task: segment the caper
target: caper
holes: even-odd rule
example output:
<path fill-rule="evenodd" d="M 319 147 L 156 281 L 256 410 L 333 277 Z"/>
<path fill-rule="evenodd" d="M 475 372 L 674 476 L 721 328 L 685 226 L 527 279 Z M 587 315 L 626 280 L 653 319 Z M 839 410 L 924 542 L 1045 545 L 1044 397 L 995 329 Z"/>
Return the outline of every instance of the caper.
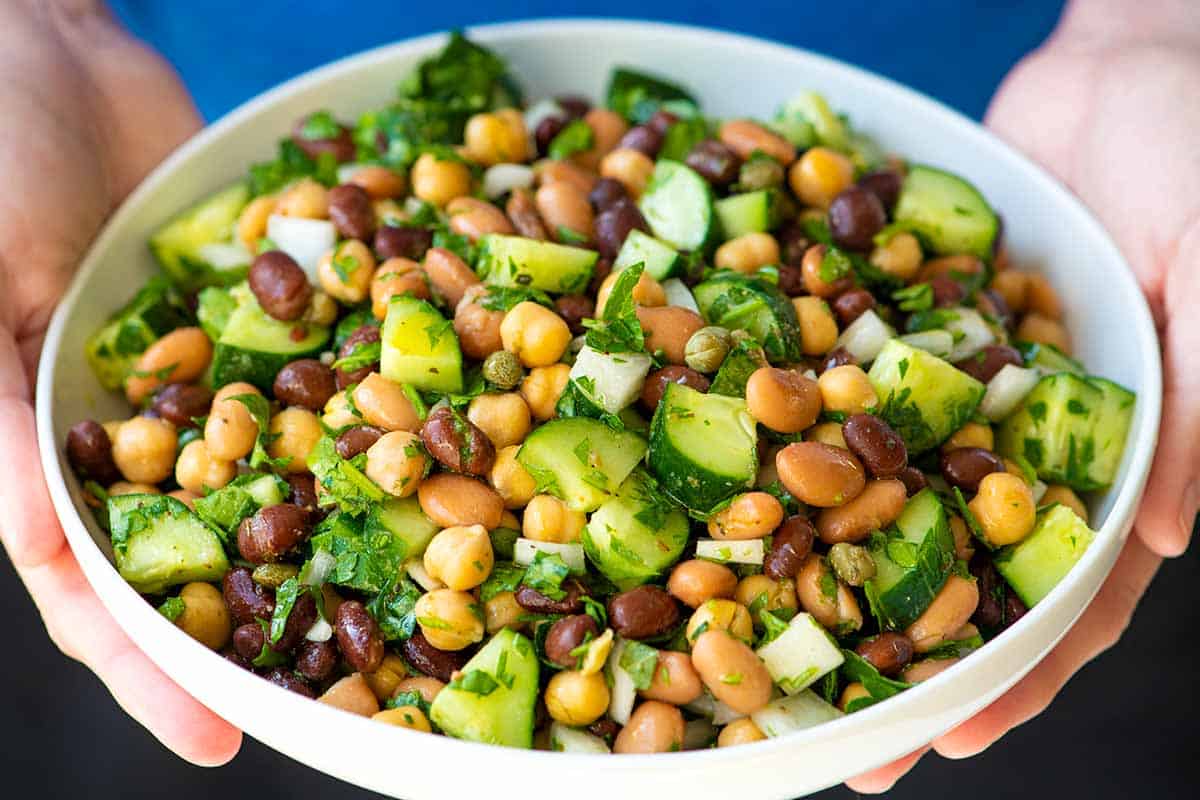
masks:
<path fill-rule="evenodd" d="M 845 542 L 840 542 L 832 546 L 828 555 L 829 561 L 839 579 L 851 586 L 861 587 L 876 574 L 876 565 L 872 557 L 866 548 Z"/>
<path fill-rule="evenodd" d="M 774 159 L 769 157 L 752 157 L 747 161 L 743 163 L 739 172 L 739 188 L 745 192 L 754 191 L 773 188 L 782 184 L 784 177 L 784 171 L 782 165 Z"/>
<path fill-rule="evenodd" d="M 298 576 L 299 568 L 294 565 L 279 563 L 268 563 L 257 566 L 252 573 L 253 580 L 260 585 L 276 589 L 289 579 Z"/>
<path fill-rule="evenodd" d="M 504 350 L 500 350 L 490 354 L 484 361 L 482 367 L 482 374 L 485 379 L 496 387 L 505 390 L 513 389 L 523 378 L 523 372 L 520 360 L 514 353 Z"/>
<path fill-rule="evenodd" d="M 702 373 L 710 374 L 716 372 L 727 355 L 731 346 L 731 335 L 727 329 L 716 326 L 708 326 L 696 331 L 687 341 L 685 349 L 685 360 L 688 367 Z"/>

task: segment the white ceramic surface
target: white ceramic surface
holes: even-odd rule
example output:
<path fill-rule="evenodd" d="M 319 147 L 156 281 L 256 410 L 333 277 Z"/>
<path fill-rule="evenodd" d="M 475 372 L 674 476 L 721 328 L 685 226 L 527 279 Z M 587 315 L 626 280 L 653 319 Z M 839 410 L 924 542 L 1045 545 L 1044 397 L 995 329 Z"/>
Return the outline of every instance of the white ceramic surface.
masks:
<path fill-rule="evenodd" d="M 816 729 L 744 747 L 660 756 L 591 757 L 488 747 L 384 726 L 300 698 L 254 677 L 188 639 L 127 586 L 110 565 L 106 537 L 95 524 L 59 451 L 69 425 L 85 417 L 110 418 L 126 413 L 123 401 L 102 391 L 83 362 L 84 338 L 155 269 L 144 242 L 156 226 L 206 193 L 239 178 L 249 162 L 270 158 L 276 141 L 301 114 L 323 107 L 346 119 L 391 97 L 396 82 L 419 58 L 438 48 L 444 37 L 425 37 L 367 52 L 295 79 L 247 104 L 194 138 L 157 169 L 120 208 L 94 246 L 51 323 L 42 357 L 36 403 L 40 449 L 55 507 L 87 577 L 118 622 L 152 659 L 200 701 L 254 737 L 308 765 L 378 792 L 419 800 L 453 797 L 512 797 L 528 794 L 530 784 L 569 786 L 572 798 L 662 796 L 784 798 L 812 792 L 907 753 L 981 709 L 1019 679 L 1057 642 L 1088 603 L 1111 567 L 1129 531 L 1153 450 L 1160 408 L 1159 358 L 1153 325 L 1136 283 L 1109 238 L 1082 206 L 1054 180 L 967 119 L 908 89 L 829 59 L 756 39 L 693 28 L 615 21 L 537 21 L 471 29 L 470 35 L 508 57 L 531 97 L 570 91 L 600 96 L 611 66 L 626 63 L 671 76 L 695 91 L 709 115 L 767 115 L 798 89 L 813 87 L 891 150 L 959 172 L 972 180 L 1004 215 L 1006 239 L 1017 262 L 1045 270 L 1061 293 L 1078 354 L 1093 370 L 1139 392 L 1137 410 L 1116 489 L 1095 503 L 1093 519 L 1103 522 L 1097 540 L 1066 580 L 1020 622 L 960 665 L 894 699 Z"/>

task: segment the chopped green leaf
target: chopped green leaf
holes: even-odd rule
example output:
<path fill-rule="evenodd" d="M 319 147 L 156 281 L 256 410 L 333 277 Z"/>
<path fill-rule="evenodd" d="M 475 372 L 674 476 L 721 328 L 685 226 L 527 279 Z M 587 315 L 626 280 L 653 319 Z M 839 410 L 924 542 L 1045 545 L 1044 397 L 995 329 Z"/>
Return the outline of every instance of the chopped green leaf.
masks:
<path fill-rule="evenodd" d="M 538 551 L 526 571 L 521 583 L 552 600 L 560 600 L 566 597 L 566 591 L 561 588 L 570 571 L 568 567 L 559 555 Z"/>
<path fill-rule="evenodd" d="M 641 691 L 650 688 L 658 662 L 658 649 L 639 641 L 629 640 L 625 644 L 619 663 L 620 667 L 626 671 L 632 677 L 635 687 Z"/>
<path fill-rule="evenodd" d="M 559 160 L 567 158 L 577 153 L 583 152 L 592 148 L 594 144 L 594 133 L 590 125 L 582 119 L 577 119 L 566 125 L 552 140 L 547 151 L 548 156 L 553 159 Z"/>
<path fill-rule="evenodd" d="M 186 607 L 185 602 L 181 597 L 169 597 L 161 604 L 156 608 L 160 614 L 173 623 L 177 621 L 184 612 Z"/>

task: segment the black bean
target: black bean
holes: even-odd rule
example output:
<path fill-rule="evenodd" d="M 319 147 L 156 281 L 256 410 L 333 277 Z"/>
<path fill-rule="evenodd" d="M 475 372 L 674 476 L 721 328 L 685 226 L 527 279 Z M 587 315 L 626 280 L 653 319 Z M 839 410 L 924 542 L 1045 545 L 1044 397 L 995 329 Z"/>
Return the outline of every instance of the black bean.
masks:
<path fill-rule="evenodd" d="M 106 487 L 122 478 L 113 458 L 111 442 L 107 432 L 101 424 L 93 420 L 84 420 L 72 426 L 68 432 L 65 448 L 68 461 L 79 478 L 83 480 L 94 480 Z"/>
<path fill-rule="evenodd" d="M 828 213 L 830 233 L 835 243 L 842 247 L 859 251 L 869 250 L 873 245 L 873 238 L 886 224 L 887 220 L 884 208 L 879 199 L 874 193 L 855 185 L 838 194 L 831 202 Z"/>

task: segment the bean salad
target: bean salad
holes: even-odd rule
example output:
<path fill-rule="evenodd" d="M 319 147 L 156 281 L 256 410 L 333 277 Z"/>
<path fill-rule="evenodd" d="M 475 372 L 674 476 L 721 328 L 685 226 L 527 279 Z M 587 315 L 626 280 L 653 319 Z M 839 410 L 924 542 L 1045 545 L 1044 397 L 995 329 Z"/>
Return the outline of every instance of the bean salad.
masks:
<path fill-rule="evenodd" d="M 961 662 L 1051 592 L 1093 541 L 1086 498 L 1114 482 L 1136 397 L 1075 361 L 1058 292 L 1006 250 L 999 217 L 967 178 L 885 152 L 814 92 L 800 91 L 768 119 L 711 119 L 686 87 L 631 67 L 615 67 L 602 104 L 574 95 L 529 101 L 500 56 L 456 34 L 400 82 L 395 99 L 350 121 L 320 109 L 298 121 L 271 158 L 160 227 L 148 243 L 162 270 L 88 340 L 86 354 L 99 382 L 129 400 L 129 419 L 78 421 L 67 434 L 64 451 L 112 545 L 118 572 L 172 623 L 209 650 L 285 689 L 388 725 L 507 746 L 591 753 L 660 753 L 749 743 L 817 725 L 889 698 Z"/>

